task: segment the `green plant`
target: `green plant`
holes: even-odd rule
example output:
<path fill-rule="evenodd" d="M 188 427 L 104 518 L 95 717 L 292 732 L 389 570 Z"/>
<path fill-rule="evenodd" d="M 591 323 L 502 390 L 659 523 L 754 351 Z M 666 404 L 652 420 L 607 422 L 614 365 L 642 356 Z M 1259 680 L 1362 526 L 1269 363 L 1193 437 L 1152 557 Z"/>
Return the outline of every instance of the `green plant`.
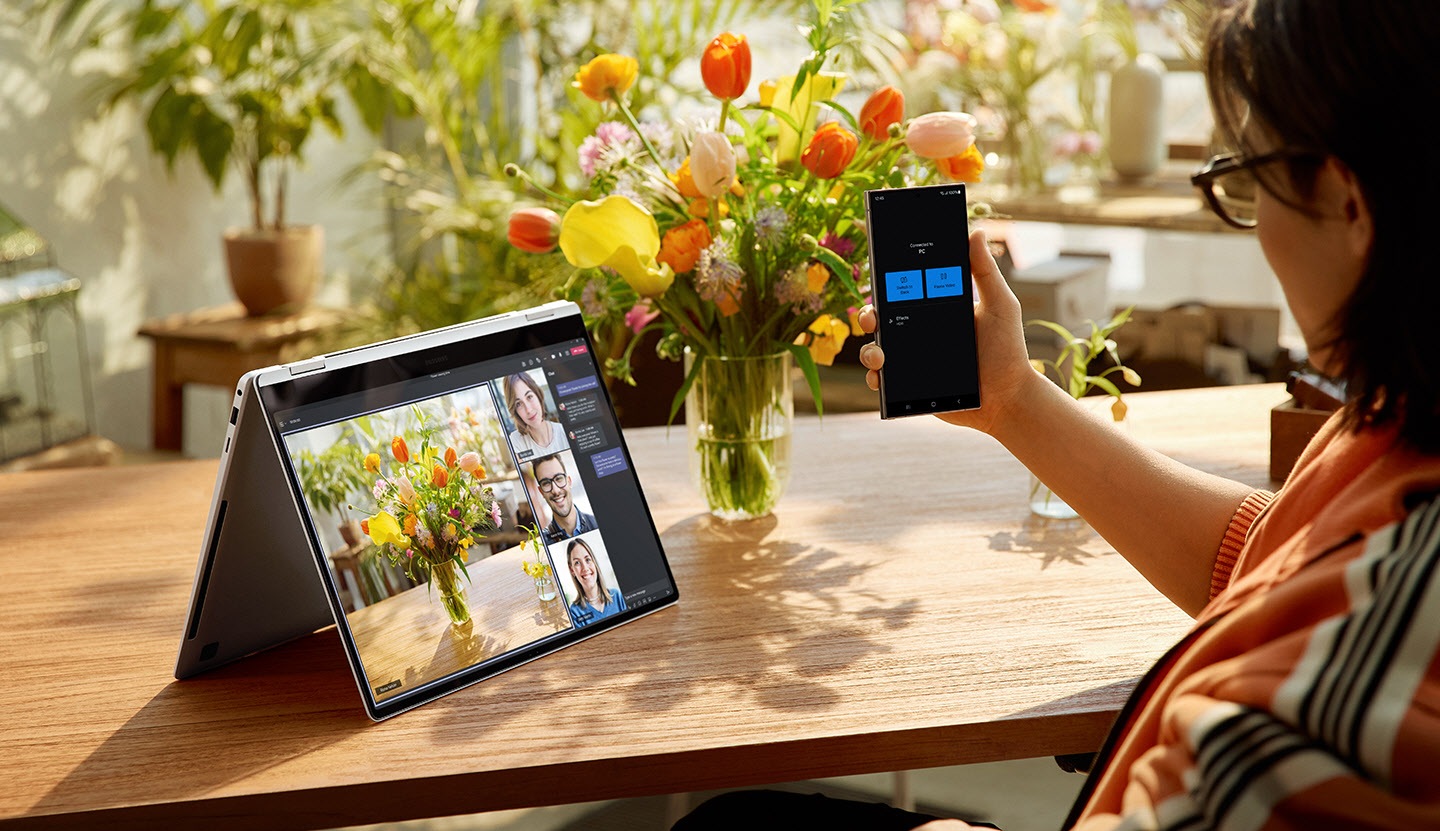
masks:
<path fill-rule="evenodd" d="M 71 34 L 82 47 L 123 42 L 134 57 L 130 69 L 114 81 L 106 106 L 133 99 L 142 107 L 150 144 L 172 169 L 178 158 L 193 154 L 218 192 L 232 167 L 244 178 L 255 230 L 285 228 L 287 179 L 317 125 L 341 136 L 337 97 L 345 82 L 354 87 L 363 68 L 354 55 L 356 18 L 351 4 L 333 0 L 146 0 L 92 8 L 92 0 L 39 0 L 36 10 L 44 15 L 50 41 Z"/>
<path fill-rule="evenodd" d="M 364 452 L 356 442 L 341 439 L 317 455 L 306 448 L 296 454 L 296 466 L 302 489 L 311 505 L 322 511 L 348 519 L 345 512 L 350 496 L 368 488 L 363 466 Z"/>
<path fill-rule="evenodd" d="M 1079 399 L 1098 389 L 1115 398 L 1110 409 L 1115 422 L 1124 420 L 1127 409 L 1121 390 L 1109 376 L 1119 373 L 1127 384 L 1136 387 L 1141 386 L 1141 377 L 1138 372 L 1124 365 L 1119 357 L 1116 343 L 1110 336 L 1128 321 L 1133 310 L 1133 305 L 1119 312 L 1103 325 L 1088 320 L 1091 330 L 1089 337 L 1078 337 L 1063 326 L 1052 321 L 1038 319 L 1027 321 L 1026 326 L 1037 326 L 1050 330 L 1064 341 L 1055 359 L 1031 359 L 1032 366 L 1044 376 L 1054 372 L 1054 379 L 1074 398 Z M 1103 355 L 1108 356 L 1114 364 L 1092 375 L 1092 364 Z"/>

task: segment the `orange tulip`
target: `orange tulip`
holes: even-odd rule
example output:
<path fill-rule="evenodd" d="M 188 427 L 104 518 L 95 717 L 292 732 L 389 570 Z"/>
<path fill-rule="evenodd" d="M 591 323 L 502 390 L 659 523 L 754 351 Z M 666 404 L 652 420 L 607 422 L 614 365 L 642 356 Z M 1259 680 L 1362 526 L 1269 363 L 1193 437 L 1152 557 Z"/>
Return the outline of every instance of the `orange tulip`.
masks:
<path fill-rule="evenodd" d="M 737 35 L 727 32 L 716 37 L 707 46 L 702 54 L 700 67 L 702 78 L 707 89 L 719 99 L 734 99 L 740 97 L 748 86 L 751 73 L 751 53 L 749 45 L 744 35 Z"/>
<path fill-rule="evenodd" d="M 937 168 L 947 180 L 972 183 L 980 182 L 985 165 L 983 156 L 973 143 L 963 153 L 943 159 L 937 160 Z"/>
<path fill-rule="evenodd" d="M 554 210 L 538 207 L 528 207 L 519 209 L 511 213 L 508 223 L 507 238 L 512 246 L 531 253 L 547 253 L 554 250 L 558 242 L 561 218 Z"/>
<path fill-rule="evenodd" d="M 407 536 L 415 537 L 418 527 L 418 520 L 415 514 L 407 514 L 402 521 L 402 532 Z"/>
<path fill-rule="evenodd" d="M 439 464 L 435 464 L 432 470 L 432 485 L 437 488 L 444 488 L 448 482 L 448 473 L 445 467 Z"/>
<path fill-rule="evenodd" d="M 903 121 L 905 102 L 903 92 L 892 86 L 885 86 L 874 92 L 863 105 L 859 115 L 859 126 L 864 133 L 876 141 L 883 141 L 888 138 L 890 126 Z"/>
<path fill-rule="evenodd" d="M 816 130 L 801 156 L 801 164 L 817 177 L 824 179 L 836 178 L 843 172 L 855 155 L 858 145 L 858 138 L 835 122 L 828 122 Z"/>
<path fill-rule="evenodd" d="M 578 71 L 573 85 L 589 98 L 600 102 L 609 101 L 612 95 L 619 96 L 628 91 L 635 81 L 638 74 L 638 61 L 631 57 L 614 54 L 605 54 L 594 58 Z"/>
<path fill-rule="evenodd" d="M 656 258 L 658 262 L 669 265 L 676 274 L 684 274 L 694 269 L 701 252 L 711 244 L 712 239 L 705 220 L 695 219 L 670 229 L 663 236 L 660 251 Z"/>
<path fill-rule="evenodd" d="M 724 291 L 716 300 L 716 306 L 722 317 L 728 317 L 740 311 L 739 300 L 735 293 L 728 291 Z"/>
<path fill-rule="evenodd" d="M 391 447 L 392 453 L 395 459 L 402 464 L 407 463 L 409 459 L 408 447 L 402 437 L 397 436 L 392 439 Z"/>
<path fill-rule="evenodd" d="M 457 453 L 453 448 L 447 447 L 443 456 L 447 468 L 452 468 L 456 465 L 458 457 Z"/>

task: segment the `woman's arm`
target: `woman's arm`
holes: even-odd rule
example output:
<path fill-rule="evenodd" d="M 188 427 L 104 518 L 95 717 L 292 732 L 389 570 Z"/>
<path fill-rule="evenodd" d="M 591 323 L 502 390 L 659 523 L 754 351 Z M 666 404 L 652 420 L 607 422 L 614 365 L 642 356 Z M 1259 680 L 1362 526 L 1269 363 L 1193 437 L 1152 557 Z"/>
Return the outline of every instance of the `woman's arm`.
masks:
<path fill-rule="evenodd" d="M 970 236 L 970 252 L 978 301 L 976 309 L 982 400 L 980 410 L 943 414 L 941 419 L 989 433 L 1068 504 L 1175 604 L 1193 616 L 1208 602 L 1212 565 L 1230 521 L 1252 488 L 1224 478 L 1194 470 L 1144 446 L 1092 414 L 1028 364 L 1020 306 L 989 253 L 982 230 Z M 867 381 L 875 390 L 884 355 L 873 342 L 861 349 L 861 360 L 869 370 Z M 860 326 L 867 332 L 875 331 L 875 310 L 867 306 L 860 314 Z"/>

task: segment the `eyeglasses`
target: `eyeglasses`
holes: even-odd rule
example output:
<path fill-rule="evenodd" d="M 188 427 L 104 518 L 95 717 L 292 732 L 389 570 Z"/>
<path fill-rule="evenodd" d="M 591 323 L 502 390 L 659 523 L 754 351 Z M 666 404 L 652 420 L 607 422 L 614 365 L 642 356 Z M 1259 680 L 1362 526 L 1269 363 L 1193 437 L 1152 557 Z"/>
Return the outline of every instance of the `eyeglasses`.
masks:
<path fill-rule="evenodd" d="M 1191 178 L 1191 183 L 1201 190 L 1212 210 L 1227 224 L 1240 229 L 1253 229 L 1256 225 L 1256 191 L 1261 185 L 1255 172 L 1257 168 L 1277 161 L 1303 159 L 1322 160 L 1325 155 L 1310 151 L 1286 149 L 1251 157 L 1237 153 L 1214 156 Z"/>
<path fill-rule="evenodd" d="M 567 489 L 569 480 L 567 475 L 563 473 L 559 473 L 552 477 L 548 478 L 538 479 L 537 483 L 542 493 L 551 493 L 556 486 L 562 489 Z"/>

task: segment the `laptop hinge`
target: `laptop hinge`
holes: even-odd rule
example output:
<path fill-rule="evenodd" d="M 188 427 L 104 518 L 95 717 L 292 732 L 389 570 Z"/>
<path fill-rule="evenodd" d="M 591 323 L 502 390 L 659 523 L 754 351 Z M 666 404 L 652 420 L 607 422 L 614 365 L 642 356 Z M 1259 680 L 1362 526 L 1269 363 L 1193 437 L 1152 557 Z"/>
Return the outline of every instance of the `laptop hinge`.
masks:
<path fill-rule="evenodd" d="M 317 370 L 324 369 L 325 363 L 323 359 L 318 359 L 294 365 L 289 367 L 289 371 L 292 376 L 298 375 Z"/>

